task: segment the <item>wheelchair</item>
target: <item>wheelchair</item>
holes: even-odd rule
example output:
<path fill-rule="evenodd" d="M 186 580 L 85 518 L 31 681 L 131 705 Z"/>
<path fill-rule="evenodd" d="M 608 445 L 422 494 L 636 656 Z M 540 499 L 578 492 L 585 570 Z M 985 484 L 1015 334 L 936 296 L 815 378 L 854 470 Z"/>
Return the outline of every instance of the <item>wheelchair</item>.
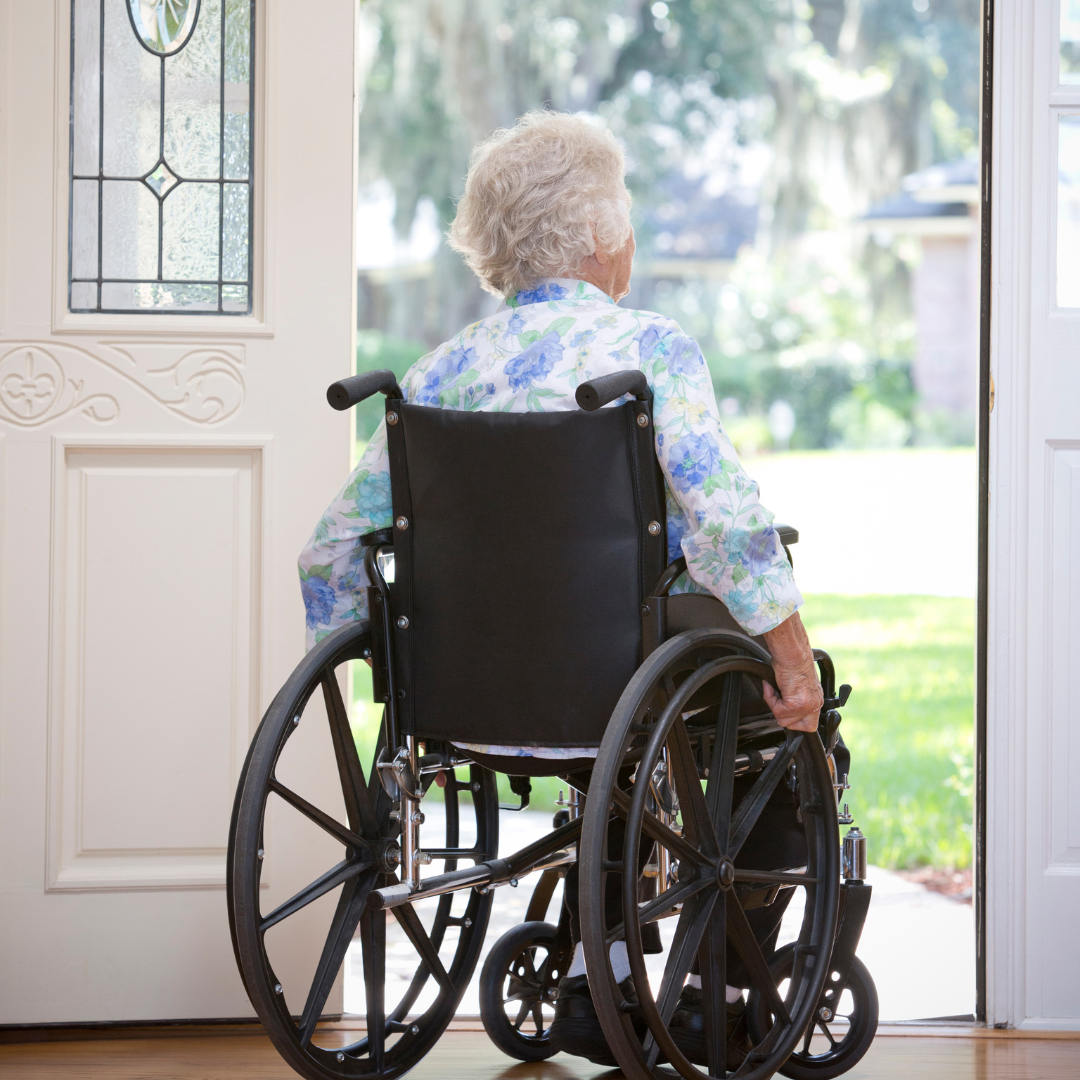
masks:
<path fill-rule="evenodd" d="M 481 969 L 480 1002 L 485 1028 L 501 1051 L 526 1062 L 546 1058 L 553 996 L 572 954 L 565 904 L 553 923 L 546 916 L 560 879 L 576 864 L 579 922 L 593 1003 L 609 1046 L 626 1078 L 786 1077 L 824 1080 L 850 1069 L 869 1047 L 878 1023 L 874 984 L 855 954 L 870 898 L 864 839 L 838 804 L 846 785 L 847 755 L 837 727 L 851 687 L 838 687 L 831 659 L 815 650 L 825 701 L 815 735 L 778 727 L 761 695 L 772 676 L 769 653 L 708 594 L 671 592 L 686 562 L 667 564 L 663 478 L 655 458 L 651 393 L 641 372 L 618 372 L 578 387 L 578 411 L 521 414 L 454 411 L 408 405 L 390 371 L 347 378 L 328 389 L 330 403 L 341 410 L 377 393 L 384 394 L 394 525 L 363 539 L 369 618 L 338 629 L 312 648 L 271 703 L 250 746 L 232 810 L 226 892 L 236 960 L 251 1002 L 280 1055 L 306 1080 L 393 1080 L 430 1053 L 453 1018 L 479 960 L 496 890 L 539 873 L 524 921 L 497 940 Z M 266 912 L 262 899 L 276 829 L 317 827 L 341 849 L 340 859 L 293 893 Z M 497 772 L 526 805 L 532 776 L 560 776 L 569 792 L 546 837 L 499 857 Z M 381 729 L 373 748 L 353 737 L 342 672 L 363 660 L 370 663 L 374 702 L 382 705 Z M 788 800 L 801 855 L 745 858 L 747 842 L 775 800 Z M 347 960 L 364 981 L 363 1037 L 352 1040 L 324 1009 Z M 695 961 L 703 1000 L 702 1051 L 687 1056 L 671 1032 L 672 1015 Z M 289 743 L 309 728 L 331 745 L 337 774 L 314 779 L 288 767 Z M 732 963 L 743 971 L 745 1054 L 735 1069 L 727 1064 L 726 988 Z M 498 757 L 463 746 L 599 747 L 595 758 Z M 317 915 L 328 928 L 320 956 L 298 957 L 285 930 Z M 800 901 L 797 937 L 784 946 L 754 927 Z M 628 1001 L 613 971 L 608 948 L 623 939 L 637 997 Z M 788 558 L 798 532 L 777 528 Z"/>

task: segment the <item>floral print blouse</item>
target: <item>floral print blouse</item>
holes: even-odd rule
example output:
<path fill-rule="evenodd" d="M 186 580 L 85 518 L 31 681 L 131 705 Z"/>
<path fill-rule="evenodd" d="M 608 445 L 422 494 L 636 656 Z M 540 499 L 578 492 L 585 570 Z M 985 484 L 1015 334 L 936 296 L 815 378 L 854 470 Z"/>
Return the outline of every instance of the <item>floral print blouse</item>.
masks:
<path fill-rule="evenodd" d="M 778 626 L 803 602 L 769 513 L 759 502 L 757 484 L 745 474 L 720 424 L 711 377 L 699 347 L 674 321 L 651 312 L 623 309 L 593 284 L 575 280 L 549 279 L 508 298 L 494 315 L 473 324 L 413 365 L 400 383 L 407 402 L 431 407 L 489 411 L 548 411 L 578 408 L 573 392 L 581 382 L 630 367 L 643 370 L 653 391 L 656 451 L 666 481 L 668 559 L 686 555 L 688 572 L 673 591 L 709 591 L 720 599 L 747 633 L 757 635 Z M 309 648 L 339 626 L 367 616 L 361 535 L 393 524 L 385 423 L 372 436 L 357 466 L 319 522 L 299 560 Z"/>

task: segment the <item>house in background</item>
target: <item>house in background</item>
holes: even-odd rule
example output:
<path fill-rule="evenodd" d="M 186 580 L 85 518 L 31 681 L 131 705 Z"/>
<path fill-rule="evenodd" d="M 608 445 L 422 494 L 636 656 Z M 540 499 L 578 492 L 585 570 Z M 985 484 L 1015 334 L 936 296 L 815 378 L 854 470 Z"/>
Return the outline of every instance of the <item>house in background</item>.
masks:
<path fill-rule="evenodd" d="M 978 212 L 978 161 L 963 159 L 925 169 L 905 177 L 901 192 L 873 204 L 861 220 L 877 234 L 915 236 L 921 245 L 921 260 L 912 272 L 912 302 L 917 328 L 917 348 L 911 374 L 925 411 L 953 430 L 967 428 L 973 432 L 978 383 L 980 278 Z"/>
<path fill-rule="evenodd" d="M 758 192 L 745 189 L 731 189 L 718 194 L 710 193 L 707 176 L 692 179 L 675 172 L 660 183 L 661 200 L 646 210 L 635 265 L 628 305 L 651 309 L 658 282 L 681 282 L 692 280 L 724 281 L 728 279 L 740 249 L 755 242 L 759 215 Z"/>

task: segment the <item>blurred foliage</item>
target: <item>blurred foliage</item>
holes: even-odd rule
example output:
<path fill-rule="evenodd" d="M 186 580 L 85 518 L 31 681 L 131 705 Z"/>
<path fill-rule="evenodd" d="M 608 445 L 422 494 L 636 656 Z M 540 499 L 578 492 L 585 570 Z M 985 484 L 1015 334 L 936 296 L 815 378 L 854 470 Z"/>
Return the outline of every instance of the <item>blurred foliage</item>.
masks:
<path fill-rule="evenodd" d="M 962 598 L 923 596 L 858 596 L 808 595 L 801 613 L 813 645 L 826 649 L 835 661 L 838 679 L 854 686 L 840 730 L 851 751 L 851 790 L 845 796 L 860 828 L 868 835 L 870 863 L 891 868 L 910 868 L 921 865 L 962 868 L 971 865 L 973 812 L 974 600 Z"/>
<path fill-rule="evenodd" d="M 395 337 L 375 330 L 363 330 L 358 332 L 356 373 L 382 369 L 390 369 L 400 382 L 409 367 L 429 350 L 423 343 Z M 366 443 L 376 429 L 384 414 L 384 400 L 381 395 L 376 395 L 354 407 L 357 442 Z"/>
<path fill-rule="evenodd" d="M 979 0 L 936 0 L 922 12 L 907 0 L 658 0 L 476 0 L 365 0 L 362 8 L 372 55 L 361 114 L 362 180 L 388 179 L 395 191 L 398 232 L 408 234 L 420 198 L 429 197 L 447 225 L 463 185 L 470 150 L 477 141 L 528 110 L 545 106 L 597 114 L 629 147 L 631 187 L 641 213 L 660 198 L 657 185 L 672 170 L 707 172 L 713 182 L 752 182 L 761 206 L 761 250 L 778 253 L 808 229 L 830 228 L 874 199 L 893 192 L 904 174 L 966 152 L 975 145 L 978 119 Z M 426 333 L 431 345 L 451 335 L 482 311 L 483 296 L 457 258 L 443 244 L 431 283 L 438 315 Z M 769 149 L 763 174 L 747 179 L 743 152 L 750 143 Z M 898 268 L 890 263 L 871 270 L 884 282 Z"/>
<path fill-rule="evenodd" d="M 910 373 L 915 327 L 909 320 L 875 322 L 869 286 L 859 267 L 836 259 L 764 259 L 752 251 L 739 258 L 731 281 L 720 288 L 714 335 L 723 347 L 706 353 L 729 434 L 743 454 L 772 447 L 765 418 L 774 401 L 784 401 L 793 408 L 797 421 L 789 446 L 795 449 L 895 447 L 908 444 L 914 430 L 915 393 Z"/>

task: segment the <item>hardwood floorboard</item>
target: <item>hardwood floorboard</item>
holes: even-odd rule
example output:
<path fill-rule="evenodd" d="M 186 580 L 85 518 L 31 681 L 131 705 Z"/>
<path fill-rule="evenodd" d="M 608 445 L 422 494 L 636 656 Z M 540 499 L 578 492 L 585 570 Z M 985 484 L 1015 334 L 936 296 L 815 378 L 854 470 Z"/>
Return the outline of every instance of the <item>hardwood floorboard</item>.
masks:
<path fill-rule="evenodd" d="M 15 1044 L 0 1047 L 0 1075 L 5 1080 L 55 1080 L 60 1076 L 89 1080 L 292 1080 L 294 1075 L 263 1036 L 216 1035 L 196 1037 Z M 879 1038 L 861 1063 L 845 1076 L 855 1080 L 1060 1080 L 1080 1080 L 1080 1041 L 1045 1038 L 977 1038 L 909 1036 Z M 437 1049 L 409 1076 L 426 1080 L 616 1080 L 621 1074 L 563 1054 L 538 1064 L 515 1063 L 496 1050 L 482 1032 L 448 1031 Z"/>

